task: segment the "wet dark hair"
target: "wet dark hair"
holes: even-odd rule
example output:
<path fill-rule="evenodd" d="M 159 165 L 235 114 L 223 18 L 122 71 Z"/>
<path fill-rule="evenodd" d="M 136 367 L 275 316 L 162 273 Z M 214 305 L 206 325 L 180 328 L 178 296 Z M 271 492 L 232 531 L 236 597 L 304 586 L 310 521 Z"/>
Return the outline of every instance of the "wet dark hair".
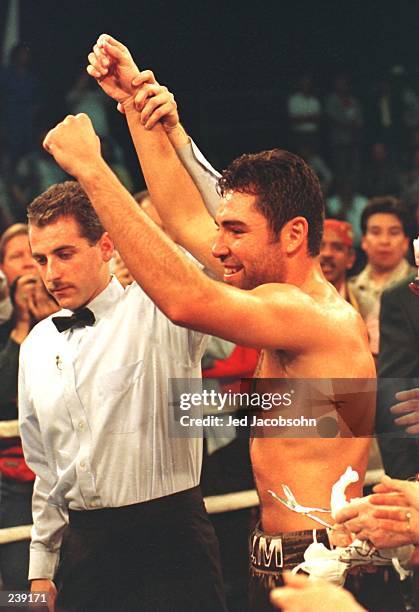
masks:
<path fill-rule="evenodd" d="M 230 189 L 247 194 L 256 196 L 256 208 L 265 216 L 274 235 L 277 239 L 282 228 L 287 222 L 298 216 L 306 217 L 308 224 L 308 253 L 313 257 L 319 254 L 323 230 L 324 212 L 324 201 L 319 181 L 315 173 L 301 157 L 284 150 L 275 149 L 254 154 L 246 154 L 233 161 L 223 173 L 218 186 L 223 197 Z"/>
<path fill-rule="evenodd" d="M 394 215 L 398 218 L 402 225 L 405 236 L 409 235 L 409 222 L 408 211 L 400 199 L 392 196 L 381 196 L 379 197 L 375 197 L 369 200 L 362 213 L 361 220 L 361 226 L 362 234 L 365 235 L 367 231 L 367 224 L 370 217 L 375 214 L 381 213 Z"/>
<path fill-rule="evenodd" d="M 76 181 L 68 181 L 52 185 L 52 186 L 32 201 L 27 210 L 28 221 L 31 226 L 44 227 L 54 222 L 63 217 L 73 217 L 78 224 L 81 236 L 87 239 L 90 244 L 96 244 L 105 231 L 85 192 Z"/>

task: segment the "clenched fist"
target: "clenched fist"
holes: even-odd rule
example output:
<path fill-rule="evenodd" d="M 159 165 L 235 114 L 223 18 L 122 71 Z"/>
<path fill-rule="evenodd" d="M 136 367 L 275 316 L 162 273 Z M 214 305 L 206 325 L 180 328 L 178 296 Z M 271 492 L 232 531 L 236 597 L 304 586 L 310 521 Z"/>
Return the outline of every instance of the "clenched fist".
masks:
<path fill-rule="evenodd" d="M 56 127 L 49 131 L 43 143 L 44 149 L 51 154 L 64 171 L 78 179 L 85 173 L 88 173 L 94 164 L 102 160 L 100 149 L 100 141 L 93 128 L 90 118 L 86 114 L 82 113 L 75 116 L 69 115 L 60 123 Z"/>

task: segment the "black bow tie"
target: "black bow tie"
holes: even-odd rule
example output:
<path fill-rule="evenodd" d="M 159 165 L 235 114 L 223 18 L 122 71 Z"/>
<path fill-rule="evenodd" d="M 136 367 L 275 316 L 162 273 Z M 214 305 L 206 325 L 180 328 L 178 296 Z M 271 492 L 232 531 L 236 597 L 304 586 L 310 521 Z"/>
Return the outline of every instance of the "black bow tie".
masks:
<path fill-rule="evenodd" d="M 80 310 L 75 312 L 70 316 L 62 316 L 52 317 L 52 320 L 57 329 L 60 333 L 71 328 L 78 327 L 89 326 L 93 326 L 95 322 L 95 317 L 92 311 L 88 308 L 84 308 Z"/>

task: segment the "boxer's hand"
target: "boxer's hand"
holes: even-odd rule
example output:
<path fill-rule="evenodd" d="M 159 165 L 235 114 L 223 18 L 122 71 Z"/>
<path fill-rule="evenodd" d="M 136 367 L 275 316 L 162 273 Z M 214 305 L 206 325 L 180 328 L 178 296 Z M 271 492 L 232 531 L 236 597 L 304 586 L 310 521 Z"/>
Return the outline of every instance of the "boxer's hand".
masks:
<path fill-rule="evenodd" d="M 48 595 L 48 608 L 49 612 L 54 612 L 55 608 L 55 602 L 57 594 L 57 590 L 54 583 L 50 580 L 46 579 L 37 579 L 31 581 L 31 592 L 46 592 Z"/>
<path fill-rule="evenodd" d="M 419 388 L 416 388 L 396 393 L 396 399 L 401 401 L 397 404 L 393 405 L 390 409 L 393 414 L 397 416 L 394 420 L 396 425 L 405 427 L 408 434 L 419 434 Z"/>
<path fill-rule="evenodd" d="M 75 116 L 69 115 L 65 119 L 49 132 L 44 140 L 43 145 L 46 151 L 50 153 L 61 167 L 65 171 L 76 178 L 80 178 L 84 172 L 89 172 L 92 166 L 102 160 L 100 149 L 100 141 L 94 131 L 91 121 L 87 115 L 82 113 Z"/>
<path fill-rule="evenodd" d="M 285 586 L 271 591 L 270 597 L 272 604 L 286 612 L 310 612 L 314 610 L 335 610 L 341 612 L 365 612 L 363 608 L 358 604 L 349 592 L 341 588 L 323 581 L 310 581 L 307 576 L 299 575 L 294 575 L 289 572 L 283 571 Z"/>
<path fill-rule="evenodd" d="M 132 82 L 134 78 L 138 76 L 140 72 L 129 51 L 124 45 L 112 37 L 106 34 L 102 34 L 99 38 L 88 58 L 89 64 L 87 67 L 88 74 L 94 78 L 106 93 L 121 105 L 131 97 L 135 92 Z"/>

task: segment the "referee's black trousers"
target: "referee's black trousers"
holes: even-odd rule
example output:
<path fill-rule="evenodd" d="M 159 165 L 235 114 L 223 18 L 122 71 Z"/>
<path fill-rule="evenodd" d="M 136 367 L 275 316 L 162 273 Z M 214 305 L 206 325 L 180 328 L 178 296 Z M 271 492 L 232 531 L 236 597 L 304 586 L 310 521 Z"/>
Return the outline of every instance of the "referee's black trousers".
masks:
<path fill-rule="evenodd" d="M 226 611 L 220 568 L 218 543 L 212 526 L 206 514 L 200 489 L 197 487 L 156 500 L 125 507 L 76 512 L 69 511 L 69 525 L 63 539 L 59 566 L 55 580 L 58 591 L 56 610 L 66 612 L 81 612 L 86 610 L 117 611 L 172 612 Z"/>

